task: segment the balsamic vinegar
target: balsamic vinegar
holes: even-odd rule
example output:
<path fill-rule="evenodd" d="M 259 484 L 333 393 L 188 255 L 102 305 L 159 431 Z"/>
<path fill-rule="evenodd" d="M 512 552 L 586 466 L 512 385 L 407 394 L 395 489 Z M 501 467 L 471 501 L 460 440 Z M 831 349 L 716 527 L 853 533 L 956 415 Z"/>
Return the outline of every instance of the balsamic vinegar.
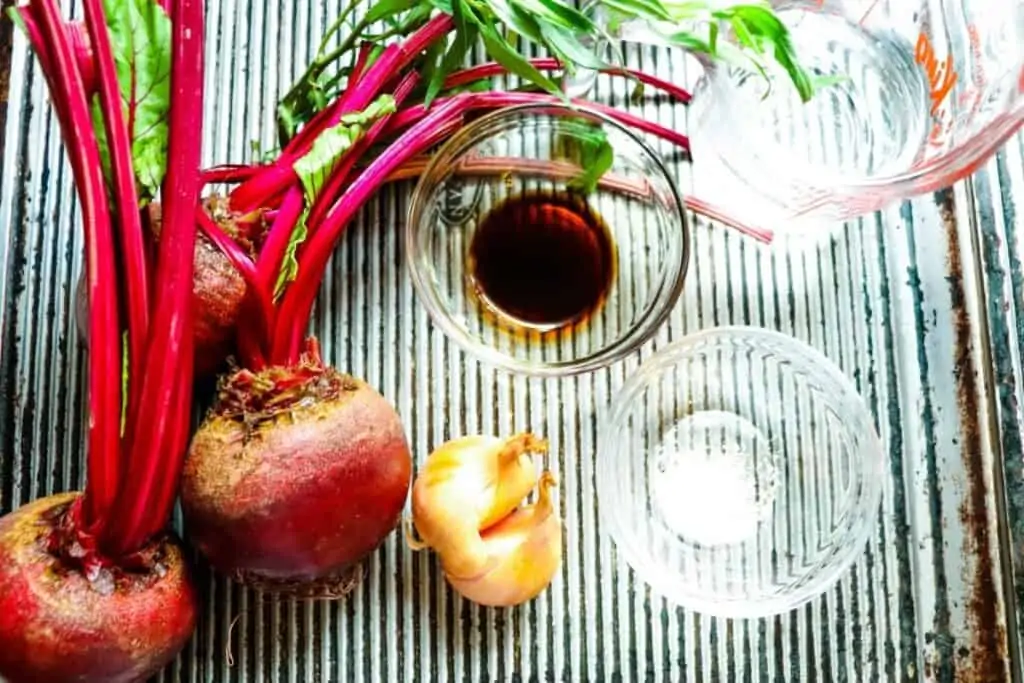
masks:
<path fill-rule="evenodd" d="M 494 311 L 514 319 L 521 325 L 546 330 L 573 325 L 585 319 L 603 302 L 614 276 L 615 249 L 606 225 L 583 198 L 566 192 L 532 192 L 508 198 L 484 216 L 471 241 L 469 257 L 470 274 L 477 294 Z"/>

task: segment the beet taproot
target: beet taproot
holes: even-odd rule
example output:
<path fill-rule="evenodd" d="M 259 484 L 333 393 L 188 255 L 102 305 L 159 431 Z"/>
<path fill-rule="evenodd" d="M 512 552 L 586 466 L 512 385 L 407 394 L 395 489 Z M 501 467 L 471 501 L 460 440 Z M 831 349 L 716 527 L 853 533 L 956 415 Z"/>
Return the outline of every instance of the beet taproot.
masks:
<path fill-rule="evenodd" d="M 136 555 L 130 569 L 119 566 L 82 568 L 74 559 L 81 549 L 72 549 L 70 558 L 53 551 L 53 538 L 79 494 L 65 493 L 35 500 L 0 519 L 0 643 L 0 676 L 10 683 L 92 681 L 127 683 L 146 679 L 167 665 L 185 646 L 193 634 L 197 615 L 197 598 L 180 543 L 171 534 L 155 540 Z"/>
<path fill-rule="evenodd" d="M 192 439 L 181 483 L 181 498 L 188 538 L 217 570 L 243 583 L 271 591 L 312 597 L 337 596 L 346 592 L 359 565 L 398 525 L 411 483 L 412 457 L 399 415 L 387 400 L 363 381 L 327 367 L 305 354 L 299 364 L 290 368 L 272 367 L 257 373 L 242 369 L 222 382 L 216 403 Z"/>

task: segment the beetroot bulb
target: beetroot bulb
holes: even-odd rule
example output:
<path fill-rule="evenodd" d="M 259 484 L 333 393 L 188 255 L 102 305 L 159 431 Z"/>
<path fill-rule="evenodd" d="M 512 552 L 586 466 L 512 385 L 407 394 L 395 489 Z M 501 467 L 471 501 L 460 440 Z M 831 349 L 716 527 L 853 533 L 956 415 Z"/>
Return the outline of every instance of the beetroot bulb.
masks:
<path fill-rule="evenodd" d="M 271 367 L 256 373 L 242 369 L 224 379 L 215 405 L 193 438 L 182 480 L 181 497 L 188 537 L 216 569 L 238 580 L 267 590 L 316 597 L 340 595 L 349 587 L 357 562 L 373 551 L 398 523 L 410 484 L 412 460 L 400 418 L 390 404 L 366 383 L 324 365 L 314 344 L 293 367 Z"/>
<path fill-rule="evenodd" d="M 0 678 L 10 683 L 133 682 L 148 679 L 178 655 L 193 635 L 198 611 L 197 596 L 179 539 L 167 529 L 188 440 L 191 412 L 192 343 L 191 288 L 200 177 L 199 167 L 203 93 L 203 13 L 201 0 L 137 0 L 132 6 L 148 20 L 131 23 L 109 20 L 102 0 L 83 0 L 84 22 L 92 64 L 84 67 L 55 0 L 30 0 L 16 10 L 46 80 L 70 164 L 81 209 L 86 259 L 84 297 L 89 314 L 85 327 L 88 347 L 85 489 L 36 499 L 0 518 Z M 157 253 L 147 254 L 139 208 L 160 193 L 165 224 Z M 128 67 L 133 73 L 124 86 L 139 90 L 123 93 L 117 69 Z M 148 73 L 146 64 L 170 63 L 169 75 Z M 147 154 L 133 156 L 136 146 Z"/>
<path fill-rule="evenodd" d="M 139 551 L 129 567 L 97 566 L 83 572 L 54 547 L 61 528 L 68 525 L 75 504 L 82 502 L 79 494 L 70 493 L 41 498 L 0 519 L 0 644 L 0 670 L 11 682 L 36 680 L 59 681 L 97 680 L 126 683 L 140 680 L 169 663 L 192 637 L 197 614 L 197 598 L 186 567 L 180 542 L 171 534 L 156 539 Z"/>

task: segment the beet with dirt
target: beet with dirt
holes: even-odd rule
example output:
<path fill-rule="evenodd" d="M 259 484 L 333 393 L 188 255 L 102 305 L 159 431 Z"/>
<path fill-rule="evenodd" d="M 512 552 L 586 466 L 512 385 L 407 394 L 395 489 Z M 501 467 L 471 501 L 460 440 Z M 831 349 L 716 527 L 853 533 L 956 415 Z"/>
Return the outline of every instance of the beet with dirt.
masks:
<path fill-rule="evenodd" d="M 142 680 L 163 668 L 186 645 L 196 625 L 197 601 L 180 544 L 170 535 L 157 539 L 136 554 L 130 567 L 103 566 L 102 562 L 89 567 L 89 557 L 71 557 L 60 549 L 59 535 L 78 493 L 67 493 L 39 499 L 0 519 L 0 643 L 0 674 L 11 683 L 91 681 L 130 682 Z M 83 550 L 72 545 L 72 554 Z"/>
<path fill-rule="evenodd" d="M 410 487 L 412 459 L 402 424 L 392 406 L 365 382 L 322 365 L 317 356 L 305 355 L 299 365 L 289 368 L 276 367 L 257 373 L 242 369 L 222 383 L 217 403 L 194 436 L 181 481 L 181 496 L 187 535 L 216 569 L 241 581 L 271 590 L 321 596 L 342 593 L 359 562 L 372 552 L 397 525 Z"/>

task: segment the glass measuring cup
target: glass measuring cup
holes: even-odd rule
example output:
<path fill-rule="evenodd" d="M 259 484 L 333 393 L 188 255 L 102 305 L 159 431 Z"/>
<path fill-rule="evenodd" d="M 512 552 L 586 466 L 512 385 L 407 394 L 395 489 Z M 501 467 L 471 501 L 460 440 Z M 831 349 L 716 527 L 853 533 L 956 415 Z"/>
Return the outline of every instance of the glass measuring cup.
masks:
<path fill-rule="evenodd" d="M 1024 2 L 1017 0 L 774 0 L 771 4 L 790 31 L 801 64 L 812 74 L 829 80 L 808 103 L 802 103 L 787 74 L 769 57 L 767 77 L 726 63 L 701 60 L 706 71 L 694 90 L 695 121 L 691 134 L 696 196 L 724 205 L 736 220 L 784 231 L 820 228 L 822 220 L 842 220 L 882 208 L 895 200 L 940 189 L 974 171 L 1024 123 Z M 653 34 L 626 25 L 618 32 L 621 39 L 643 41 Z M 731 40 L 726 26 L 721 35 Z"/>

